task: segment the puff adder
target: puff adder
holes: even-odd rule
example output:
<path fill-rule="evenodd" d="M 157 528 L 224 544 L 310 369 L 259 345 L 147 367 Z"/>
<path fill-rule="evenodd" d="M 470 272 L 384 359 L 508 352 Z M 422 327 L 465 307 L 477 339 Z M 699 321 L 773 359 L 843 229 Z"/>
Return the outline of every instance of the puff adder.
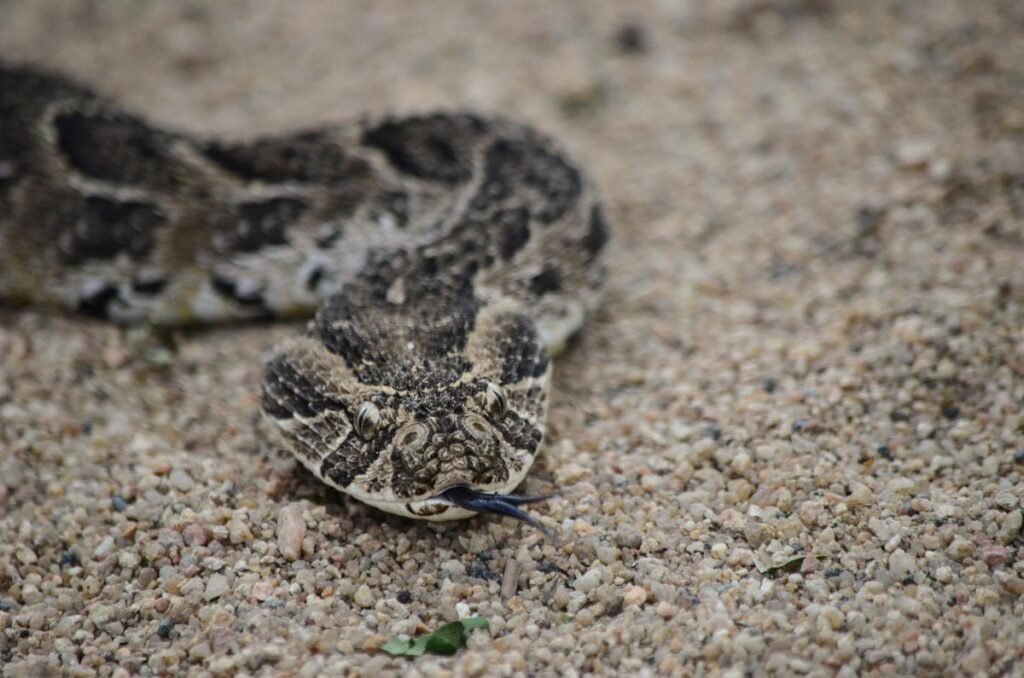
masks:
<path fill-rule="evenodd" d="M 384 511 L 431 520 L 450 520 L 489 510 L 533 522 L 518 506 L 539 498 L 509 495 L 529 471 L 543 438 L 551 355 L 557 352 L 595 306 L 605 273 L 601 261 L 609 230 L 589 180 L 550 140 L 531 129 L 497 118 L 457 112 L 370 119 L 248 140 L 204 139 L 158 128 L 65 77 L 30 68 L 0 65 L 0 298 L 7 302 L 57 305 L 121 323 L 187 324 L 316 313 L 304 334 L 276 348 L 267 361 L 260 394 L 265 431 L 325 483 Z"/>

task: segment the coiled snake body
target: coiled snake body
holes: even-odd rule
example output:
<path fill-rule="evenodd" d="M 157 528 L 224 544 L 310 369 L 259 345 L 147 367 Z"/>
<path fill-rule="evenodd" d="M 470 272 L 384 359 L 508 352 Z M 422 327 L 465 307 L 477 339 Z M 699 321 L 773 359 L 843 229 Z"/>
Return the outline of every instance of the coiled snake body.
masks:
<path fill-rule="evenodd" d="M 261 397 L 263 416 L 275 440 L 326 483 L 384 511 L 433 520 L 450 520 L 489 510 L 531 521 L 517 506 L 533 499 L 509 495 L 532 465 L 543 436 L 550 357 L 577 330 L 596 302 L 604 276 L 601 258 L 609 233 L 599 202 L 583 174 L 542 135 L 504 120 L 457 112 L 368 120 L 241 142 L 199 139 L 155 127 L 66 78 L 28 68 L 0 66 L 0 298 L 9 302 L 54 304 L 118 322 L 177 324 L 316 312 L 304 335 L 276 348 L 266 364 Z"/>

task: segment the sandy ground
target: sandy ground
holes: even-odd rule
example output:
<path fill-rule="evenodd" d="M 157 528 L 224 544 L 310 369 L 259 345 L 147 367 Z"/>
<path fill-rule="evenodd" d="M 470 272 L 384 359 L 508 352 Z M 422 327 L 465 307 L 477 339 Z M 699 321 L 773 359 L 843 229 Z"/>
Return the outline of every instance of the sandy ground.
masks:
<path fill-rule="evenodd" d="M 382 514 L 325 489 L 311 476 L 260 455 L 251 425 L 263 354 L 297 325 L 267 325 L 174 334 L 170 351 L 142 333 L 33 310 L 0 311 L 0 669 L 4 676 L 153 674 L 310 676 L 343 672 L 423 674 L 864 674 L 1024 674 L 1024 484 L 1024 6 L 1020 2 L 753 0 L 713 2 L 265 2 L 0 0 L 0 54 L 67 70 L 163 123 L 202 133 L 246 135 L 377 111 L 469 106 L 529 120 L 563 140 L 602 187 L 616 231 L 607 304 L 558 364 L 546 451 L 524 489 L 562 493 L 537 511 L 557 538 L 490 516 L 436 528 Z M 455 657 L 393 658 L 377 649 L 390 634 L 414 634 L 469 613 L 491 622 Z"/>

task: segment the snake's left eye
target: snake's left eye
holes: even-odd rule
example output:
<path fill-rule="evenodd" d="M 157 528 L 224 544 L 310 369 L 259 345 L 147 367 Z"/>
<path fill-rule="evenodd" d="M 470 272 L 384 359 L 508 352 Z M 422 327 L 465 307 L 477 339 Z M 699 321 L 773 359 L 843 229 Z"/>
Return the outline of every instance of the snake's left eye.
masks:
<path fill-rule="evenodd" d="M 505 392 L 501 387 L 493 383 L 489 383 L 486 390 L 484 398 L 485 407 L 493 416 L 500 417 L 507 411 L 507 400 Z"/>
<path fill-rule="evenodd" d="M 361 405 L 355 419 L 354 424 L 355 429 L 359 436 L 368 440 L 373 437 L 381 422 L 381 415 L 379 409 L 371 402 L 364 402 Z"/>

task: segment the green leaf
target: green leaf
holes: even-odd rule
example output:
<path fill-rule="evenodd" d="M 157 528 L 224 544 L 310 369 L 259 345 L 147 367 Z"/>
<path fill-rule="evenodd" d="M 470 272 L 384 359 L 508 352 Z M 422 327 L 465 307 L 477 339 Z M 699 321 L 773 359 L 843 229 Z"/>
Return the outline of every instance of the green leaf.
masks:
<path fill-rule="evenodd" d="M 807 556 L 801 555 L 789 559 L 781 563 L 766 566 L 762 564 L 755 559 L 754 564 L 760 574 L 771 576 L 778 574 L 780 572 L 792 572 L 798 569 Z"/>
<path fill-rule="evenodd" d="M 412 642 L 408 640 L 403 640 L 396 636 L 392 636 L 379 648 L 383 651 L 394 655 L 406 655 L 412 646 Z"/>
<path fill-rule="evenodd" d="M 487 620 L 481 617 L 473 617 L 453 622 L 444 624 L 431 633 L 422 635 L 410 640 L 403 640 L 395 636 L 390 637 L 386 643 L 382 645 L 380 649 L 392 655 L 417 657 L 429 652 L 433 654 L 446 655 L 454 654 L 458 649 L 464 646 L 471 632 L 475 629 L 489 629 L 489 624 Z"/>
<path fill-rule="evenodd" d="M 461 624 L 467 635 L 473 630 L 478 629 L 485 629 L 489 630 L 489 621 L 482 617 L 472 617 L 464 619 L 457 623 Z"/>

